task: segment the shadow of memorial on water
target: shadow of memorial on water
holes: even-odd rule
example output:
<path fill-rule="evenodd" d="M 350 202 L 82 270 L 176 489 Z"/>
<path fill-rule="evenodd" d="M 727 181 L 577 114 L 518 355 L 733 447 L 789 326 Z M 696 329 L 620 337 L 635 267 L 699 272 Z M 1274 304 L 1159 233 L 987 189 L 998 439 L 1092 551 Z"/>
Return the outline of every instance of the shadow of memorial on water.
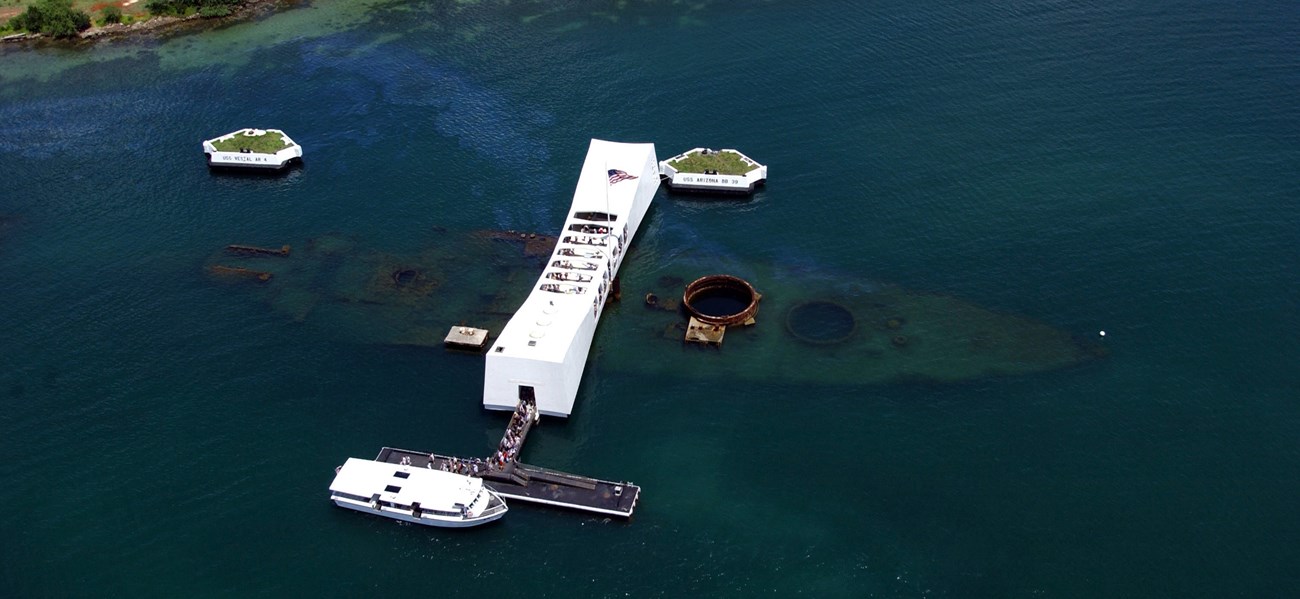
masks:
<path fill-rule="evenodd" d="M 762 295 L 753 326 L 731 328 L 720 350 L 689 346 L 682 341 L 687 318 L 681 300 L 685 283 L 718 271 L 717 265 L 695 265 L 676 257 L 661 265 L 649 264 L 642 257 L 641 268 L 625 269 L 622 285 L 626 301 L 602 318 L 601 336 L 612 341 L 601 354 L 602 369 L 699 378 L 731 378 L 853 384 L 914 380 L 955 381 L 991 375 L 1016 375 L 1075 366 L 1105 356 L 1104 348 L 1029 317 L 990 310 L 953 297 L 858 281 L 813 270 L 781 271 L 768 265 L 739 263 L 745 277 Z M 325 234 L 295 245 L 291 256 L 234 255 L 217 248 L 205 266 L 221 265 L 271 273 L 271 281 L 236 285 L 292 320 L 316 324 L 355 342 L 440 347 L 449 327 L 464 324 L 499 332 L 528 294 L 554 244 L 554 237 L 513 231 L 438 232 L 431 233 L 428 246 L 413 253 L 399 254 L 368 248 L 347 235 Z M 270 240 L 266 245 L 277 248 L 283 240 Z"/>

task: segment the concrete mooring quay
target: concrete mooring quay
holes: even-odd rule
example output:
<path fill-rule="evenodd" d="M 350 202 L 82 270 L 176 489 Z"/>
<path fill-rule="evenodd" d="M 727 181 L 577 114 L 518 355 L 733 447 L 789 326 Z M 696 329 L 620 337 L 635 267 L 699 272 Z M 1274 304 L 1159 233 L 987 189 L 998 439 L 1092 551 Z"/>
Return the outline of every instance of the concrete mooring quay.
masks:
<path fill-rule="evenodd" d="M 535 503 L 626 518 L 630 518 L 639 498 L 640 487 L 631 483 L 602 480 L 519 463 L 516 459 L 528 434 L 538 417 L 535 405 L 527 400 L 521 400 L 496 451 L 489 458 L 466 458 L 384 447 L 374 461 L 457 472 L 481 478 L 487 486 L 503 498 Z"/>
<path fill-rule="evenodd" d="M 504 498 L 626 518 L 630 518 L 639 498 L 640 487 L 632 483 L 601 480 L 513 462 L 504 469 L 478 474 L 487 486 Z M 441 469 L 455 460 L 466 462 L 471 460 L 436 454 L 386 447 L 379 454 L 376 461 Z"/>

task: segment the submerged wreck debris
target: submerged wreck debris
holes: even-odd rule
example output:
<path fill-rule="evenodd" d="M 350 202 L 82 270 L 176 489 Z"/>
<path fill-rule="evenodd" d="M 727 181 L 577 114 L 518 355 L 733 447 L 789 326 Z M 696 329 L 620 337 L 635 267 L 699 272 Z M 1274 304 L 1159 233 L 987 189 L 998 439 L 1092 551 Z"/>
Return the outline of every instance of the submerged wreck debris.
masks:
<path fill-rule="evenodd" d="M 315 323 L 355 342 L 426 347 L 440 347 L 447 333 L 446 323 L 468 320 L 486 330 L 503 326 L 529 289 L 523 282 L 535 276 L 534 268 L 515 245 L 468 233 L 440 233 L 432 235 L 429 244 L 412 252 L 385 252 L 366 246 L 350 235 L 326 233 L 295 244 L 290 257 L 257 253 L 230 253 L 223 246 L 208 258 L 204 267 L 239 268 L 273 274 L 276 284 L 264 288 L 259 297 L 275 311 L 296 322 Z"/>
<path fill-rule="evenodd" d="M 557 241 L 555 236 L 533 233 L 528 233 L 511 230 L 485 230 L 476 232 L 474 235 L 480 238 L 508 242 L 523 243 L 523 256 L 547 258 L 552 254 Z"/>
<path fill-rule="evenodd" d="M 227 252 L 234 254 L 257 255 L 282 256 L 286 257 L 290 255 L 291 246 L 286 244 L 278 249 L 232 244 L 225 247 Z"/>
<path fill-rule="evenodd" d="M 644 297 L 644 303 L 647 308 L 657 310 L 668 312 L 677 312 L 680 306 L 680 301 L 672 297 L 661 297 L 652 292 L 647 292 Z"/>
<path fill-rule="evenodd" d="M 376 267 L 367 286 L 368 288 L 366 295 L 378 298 L 388 293 L 395 291 L 400 294 L 424 297 L 431 295 L 438 287 L 438 279 L 425 269 L 424 265 L 415 266 L 405 263 L 385 262 Z"/>
<path fill-rule="evenodd" d="M 621 310 L 602 325 L 602 369 L 662 376 L 807 382 L 817 384 L 862 384 L 921 379 L 953 381 L 993 375 L 1017 375 L 1085 364 L 1106 355 L 1093 330 L 1089 340 L 1024 316 L 992 311 L 949 296 L 917 292 L 886 285 L 869 285 L 815 271 L 780 272 L 765 264 L 738 264 L 748 280 L 762 280 L 764 311 L 783 316 L 783 326 L 734 328 L 726 334 L 727 352 L 678 352 L 690 325 L 682 315 L 683 283 L 700 265 L 673 262 L 660 265 L 639 264 L 619 277 L 644 299 L 645 309 Z M 521 245 L 553 243 L 553 239 L 510 231 L 432 233 L 428 245 L 407 253 L 389 253 L 370 248 L 348 236 L 328 233 L 297 244 L 291 258 L 259 254 L 232 255 L 223 248 L 211 256 L 204 267 L 227 276 L 275 275 L 275 284 L 247 288 L 288 319 L 316 325 L 355 342 L 435 348 L 444 345 L 448 322 L 473 322 L 482 329 L 499 330 L 523 301 L 537 275 L 535 259 Z M 739 278 L 723 287 L 722 308 L 708 305 L 707 295 L 691 294 L 693 309 L 725 317 L 720 323 L 698 319 L 697 337 L 712 338 L 712 325 L 725 326 L 737 315 L 755 316 L 759 294 Z"/>
<path fill-rule="evenodd" d="M 803 302 L 795 305 L 786 312 L 786 331 L 797 340 L 814 345 L 835 345 L 848 341 L 857 332 L 857 321 L 851 310 L 845 306 L 833 301 L 819 299 Z"/>
<path fill-rule="evenodd" d="M 684 339 L 687 342 L 697 343 L 720 347 L 723 341 L 727 327 L 723 325 L 711 324 L 704 323 L 692 316 L 689 320 Z"/>
<path fill-rule="evenodd" d="M 694 318 L 705 324 L 726 326 L 731 325 L 749 325 L 754 324 L 759 302 L 762 297 L 747 281 L 735 276 L 718 274 L 700 277 L 686 286 L 683 296 L 682 304 Z"/>
<path fill-rule="evenodd" d="M 393 271 L 392 276 L 393 283 L 397 286 L 409 285 L 413 283 L 419 278 L 420 274 L 418 270 L 414 269 L 401 269 Z"/>
<path fill-rule="evenodd" d="M 694 280 L 684 290 L 682 302 L 690 317 L 684 338 L 686 342 L 700 343 L 719 347 L 723 341 L 727 327 L 736 325 L 745 326 L 754 325 L 759 302 L 762 297 L 746 280 L 730 275 L 708 275 Z M 654 296 L 651 292 L 646 298 Z"/>
<path fill-rule="evenodd" d="M 261 282 L 266 282 L 270 281 L 273 275 L 269 272 L 260 271 L 239 267 L 234 267 L 222 265 L 213 265 L 208 269 L 212 274 L 217 275 L 255 279 Z"/>
<path fill-rule="evenodd" d="M 1030 318 L 988 310 L 952 297 L 911 291 L 892 286 L 860 283 L 818 272 L 768 272 L 759 265 L 745 265 L 764 281 L 764 308 L 784 314 L 785 324 L 776 335 L 753 328 L 727 335 L 727 352 L 712 354 L 660 352 L 655 360 L 635 359 L 645 352 L 607 352 L 608 367 L 671 376 L 798 381 L 832 384 L 855 384 L 904 380 L 954 381 L 993 375 L 1014 375 L 1063 368 L 1085 363 L 1103 356 L 1095 344 Z M 681 322 L 655 308 L 628 313 L 610 323 L 616 327 L 633 318 L 647 322 L 643 329 L 647 343 L 682 339 Z M 654 284 L 674 276 L 660 272 L 631 271 L 641 276 L 641 287 L 660 304 L 673 289 Z M 732 297 L 730 312 L 737 312 L 742 301 Z M 698 337 L 701 330 L 687 327 L 687 337 Z"/>

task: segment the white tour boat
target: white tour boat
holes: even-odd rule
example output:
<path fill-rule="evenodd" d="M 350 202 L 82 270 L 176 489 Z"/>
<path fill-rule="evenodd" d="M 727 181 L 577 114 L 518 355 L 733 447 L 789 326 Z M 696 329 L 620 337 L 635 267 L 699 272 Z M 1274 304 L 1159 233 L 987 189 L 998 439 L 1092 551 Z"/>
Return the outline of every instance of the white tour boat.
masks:
<path fill-rule="evenodd" d="M 478 478 L 439 470 L 349 457 L 346 463 L 336 470 L 336 476 L 330 487 L 330 498 L 337 506 L 390 518 L 424 525 L 444 527 L 470 527 L 500 519 L 509 510 L 504 501 Z"/>

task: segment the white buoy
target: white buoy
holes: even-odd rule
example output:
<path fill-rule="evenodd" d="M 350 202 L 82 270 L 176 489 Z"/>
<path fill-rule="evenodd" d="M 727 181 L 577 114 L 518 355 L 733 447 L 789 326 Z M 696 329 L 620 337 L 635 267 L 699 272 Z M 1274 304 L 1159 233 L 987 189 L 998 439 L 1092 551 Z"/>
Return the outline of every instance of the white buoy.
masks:
<path fill-rule="evenodd" d="M 1106 336 L 1106 332 L 1104 330 L 1100 330 L 1102 331 L 1099 331 L 1099 335 L 1103 337 Z"/>

